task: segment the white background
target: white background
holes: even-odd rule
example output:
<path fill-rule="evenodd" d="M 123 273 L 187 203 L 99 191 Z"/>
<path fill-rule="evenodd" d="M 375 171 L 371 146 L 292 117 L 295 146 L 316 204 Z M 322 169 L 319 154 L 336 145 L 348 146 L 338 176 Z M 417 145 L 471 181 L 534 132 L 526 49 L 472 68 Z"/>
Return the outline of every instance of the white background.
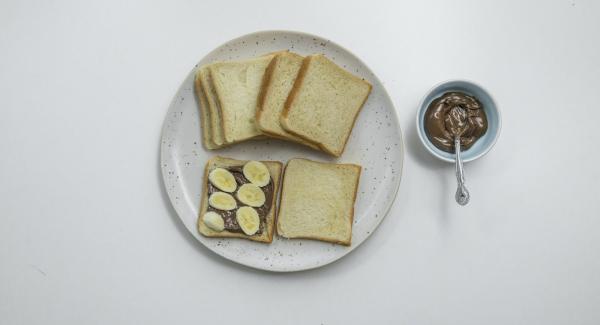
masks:
<path fill-rule="evenodd" d="M 0 1 L 0 324 L 378 324 L 600 324 L 600 166 L 598 146 L 600 139 L 600 3 L 596 1 L 413 1 L 400 3 L 368 1 L 244 1 L 166 1 L 159 3 L 110 2 Z M 160 130 L 169 103 L 183 78 L 203 55 L 230 38 L 264 29 L 291 29 L 317 34 L 340 43 L 364 60 L 384 83 L 395 104 L 405 136 L 406 154 L 403 178 L 396 203 L 375 234 L 352 254 L 322 269 L 292 274 L 272 274 L 241 267 L 218 257 L 197 243 L 178 220 L 162 188 L 158 157 Z M 481 83 L 493 93 L 503 114 L 503 129 L 498 143 L 486 157 L 465 166 L 473 201 L 466 207 L 458 207 L 453 200 L 455 185 L 452 165 L 432 159 L 417 140 L 414 124 L 417 103 L 433 84 L 449 78 L 467 78 Z"/>

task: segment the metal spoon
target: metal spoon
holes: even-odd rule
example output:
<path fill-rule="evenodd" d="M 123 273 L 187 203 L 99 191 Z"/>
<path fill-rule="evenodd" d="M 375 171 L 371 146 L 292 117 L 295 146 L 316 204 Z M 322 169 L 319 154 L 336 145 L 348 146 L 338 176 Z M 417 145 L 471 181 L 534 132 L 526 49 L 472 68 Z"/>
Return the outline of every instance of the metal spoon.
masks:
<path fill-rule="evenodd" d="M 461 157 L 461 153 L 460 136 L 456 136 L 454 141 L 455 149 L 455 165 L 457 181 L 458 185 L 457 186 L 457 190 L 455 195 L 455 199 L 457 203 L 463 206 L 468 204 L 470 197 L 469 193 L 465 185 L 465 180 L 463 167 L 463 163 Z"/>

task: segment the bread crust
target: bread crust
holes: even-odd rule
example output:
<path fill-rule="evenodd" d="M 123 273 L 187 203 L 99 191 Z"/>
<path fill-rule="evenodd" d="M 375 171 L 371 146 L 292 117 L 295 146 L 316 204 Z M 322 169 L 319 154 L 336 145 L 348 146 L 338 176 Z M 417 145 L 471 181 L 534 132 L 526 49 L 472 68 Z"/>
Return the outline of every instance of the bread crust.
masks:
<path fill-rule="evenodd" d="M 341 151 L 337 154 L 332 152 L 321 146 L 324 150 L 328 152 L 337 157 L 340 157 L 343 153 L 344 152 L 351 133 L 354 128 L 356 121 L 366 102 L 372 90 L 372 84 L 365 80 L 362 81 L 364 81 L 368 84 L 369 90 L 362 102 L 354 117 L 350 131 L 348 135 L 345 139 L 344 144 L 342 147 Z"/>
<path fill-rule="evenodd" d="M 278 211 L 276 203 L 280 187 L 283 164 L 278 161 L 262 161 L 268 168 L 272 178 L 274 187 L 273 189 L 274 193 L 271 204 L 271 209 L 266 217 L 265 230 L 259 235 L 255 235 L 249 236 L 243 233 L 232 232 L 225 230 L 218 232 L 214 231 L 206 226 L 203 221 L 203 216 L 208 208 L 208 176 L 211 166 L 220 167 L 240 166 L 245 164 L 247 160 L 238 160 L 219 156 L 215 156 L 208 161 L 204 170 L 202 198 L 201 201 L 197 225 L 199 233 L 206 237 L 221 238 L 239 238 L 246 239 L 258 242 L 268 243 L 272 242 L 275 231 L 276 216 Z"/>
<path fill-rule="evenodd" d="M 225 128 L 225 120 L 227 115 L 223 109 L 222 110 L 223 104 L 222 99 L 223 95 L 220 93 L 223 92 L 219 90 L 219 87 L 215 87 L 214 82 L 213 84 L 213 88 L 215 92 L 216 97 L 215 100 L 218 104 L 217 106 L 221 116 L 220 122 L 220 126 L 222 130 L 224 143 L 230 144 L 237 143 L 228 139 L 228 133 L 226 129 Z M 211 81 L 214 79 L 214 72 L 211 65 L 211 67 L 209 67 L 209 73 Z"/>
<path fill-rule="evenodd" d="M 213 64 L 209 64 L 200 68 L 198 72 L 200 76 L 200 80 L 204 94 L 207 100 L 210 114 L 211 131 L 212 141 L 214 144 L 220 148 L 228 145 L 225 141 L 222 129 L 222 123 L 221 110 L 212 81 L 212 78 L 210 74 L 210 66 Z M 204 77 L 202 71 L 206 72 Z"/>
<path fill-rule="evenodd" d="M 270 82 L 275 70 L 277 63 L 280 59 L 280 54 L 276 54 L 267 67 L 263 76 L 262 84 L 261 85 L 261 89 L 259 93 L 256 112 L 256 118 L 257 126 L 262 133 L 264 131 L 260 127 L 259 121 L 261 120 L 265 98 L 268 93 L 270 89 Z"/>
<path fill-rule="evenodd" d="M 284 105 L 284 108 L 282 112 L 281 119 L 287 119 L 291 108 L 291 105 L 295 99 L 303 82 L 304 79 L 311 60 L 312 60 L 312 56 L 310 55 L 304 58 L 302 65 L 299 71 L 293 86 Z M 285 127 L 282 122 L 282 126 L 289 132 Z"/>
<path fill-rule="evenodd" d="M 210 113 L 208 109 L 208 101 L 205 93 L 200 79 L 199 72 L 197 72 L 194 82 L 195 89 L 195 93 L 200 113 L 202 132 L 203 144 L 206 149 L 211 150 L 217 149 L 218 147 L 213 141 L 211 131 L 212 133 L 210 122 Z"/>
<path fill-rule="evenodd" d="M 287 239 L 303 239 L 323 241 L 346 246 L 351 246 L 352 239 L 352 235 L 354 219 L 355 205 L 357 197 L 358 188 L 362 171 L 362 166 L 356 164 L 348 163 L 339 164 L 337 165 L 341 165 L 352 166 L 358 168 L 358 172 L 356 176 L 356 180 L 353 195 L 353 202 L 352 207 L 350 213 L 350 222 L 351 226 L 350 231 L 350 235 L 348 239 L 344 241 L 334 240 L 318 236 L 300 236 Z M 321 162 L 308 159 L 304 158 L 293 158 L 288 160 L 286 164 L 284 169 L 281 183 L 280 198 L 280 203 L 278 207 L 277 219 L 276 221 L 277 225 L 276 230 L 278 235 L 285 238 L 281 233 L 279 221 L 279 217 L 281 212 L 282 205 L 281 203 L 285 194 L 285 178 L 287 169 L 290 162 L 294 160 L 302 160 L 325 165 L 331 165 L 331 163 Z"/>

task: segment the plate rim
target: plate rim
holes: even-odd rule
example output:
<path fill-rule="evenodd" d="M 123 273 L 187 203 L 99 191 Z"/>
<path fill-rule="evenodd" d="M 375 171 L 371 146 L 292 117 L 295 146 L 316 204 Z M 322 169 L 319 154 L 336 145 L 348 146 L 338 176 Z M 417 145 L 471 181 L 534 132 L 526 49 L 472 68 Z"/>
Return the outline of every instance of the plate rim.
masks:
<path fill-rule="evenodd" d="M 298 272 L 311 270 L 329 265 L 342 259 L 361 245 L 378 229 L 381 223 L 388 215 L 397 197 L 402 179 L 404 169 L 405 149 L 404 136 L 396 108 L 393 101 L 383 83 L 368 65 L 354 53 L 338 43 L 330 40 L 329 38 L 309 33 L 292 30 L 275 29 L 273 30 L 261 30 L 239 36 L 223 42 L 207 53 L 194 65 L 180 84 L 168 106 L 161 128 L 160 139 L 160 154 L 159 167 L 161 168 L 162 184 L 169 199 L 170 204 L 175 211 L 179 220 L 196 241 L 200 243 L 213 254 L 239 265 L 254 269 L 271 272 L 282 273 Z M 376 81 L 380 84 L 383 91 L 382 94 L 391 104 L 392 108 L 392 114 L 395 122 L 398 126 L 399 140 L 400 146 L 399 151 L 400 155 L 398 175 L 398 179 L 394 187 L 394 192 L 388 205 L 384 208 L 385 212 L 383 216 L 377 220 L 373 230 L 365 236 L 359 244 L 350 246 L 340 255 L 316 265 L 310 265 L 303 267 L 281 269 L 277 268 L 276 269 L 254 265 L 225 256 L 214 250 L 203 242 L 187 227 L 175 202 L 174 194 L 169 191 L 167 185 L 167 172 L 164 166 L 166 159 L 166 144 L 165 137 L 171 109 L 176 102 L 179 94 L 185 86 L 185 83 L 188 77 L 205 57 L 209 56 L 225 45 L 241 39 L 269 33 L 284 33 L 300 35 L 304 37 L 324 39 L 350 54 L 360 63 L 366 67 Z"/>

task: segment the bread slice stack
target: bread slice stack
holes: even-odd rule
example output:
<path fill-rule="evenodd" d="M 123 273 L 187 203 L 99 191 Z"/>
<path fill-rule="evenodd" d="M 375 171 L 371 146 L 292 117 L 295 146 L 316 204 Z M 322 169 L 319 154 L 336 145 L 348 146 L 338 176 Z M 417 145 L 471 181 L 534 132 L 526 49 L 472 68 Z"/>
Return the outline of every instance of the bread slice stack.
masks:
<path fill-rule="evenodd" d="M 305 56 L 286 51 L 280 51 L 256 58 L 239 61 L 219 62 L 201 67 L 196 74 L 196 90 L 200 104 L 204 142 L 206 149 L 216 149 L 263 135 L 296 142 L 338 157 L 342 155 L 357 117 L 371 91 L 372 87 L 370 83 L 348 72 L 321 54 Z"/>
<path fill-rule="evenodd" d="M 280 123 L 283 129 L 308 141 L 315 143 L 324 151 L 338 158 L 342 154 L 357 117 L 371 90 L 372 86 L 367 82 L 347 72 L 322 55 L 313 55 L 305 58 L 293 88 L 286 101 L 284 109 L 281 114 Z"/>
<path fill-rule="evenodd" d="M 301 68 L 304 57 L 292 52 L 283 52 L 276 55 L 269 65 L 265 74 L 261 91 L 259 96 L 256 120 L 257 126 L 260 131 L 267 135 L 281 139 L 293 141 L 320 150 L 317 145 L 293 134 L 286 131 L 280 124 L 280 118 L 283 111 L 287 99 L 293 88 L 299 72 Z"/>
<path fill-rule="evenodd" d="M 212 150 L 261 136 L 261 132 L 257 129 L 255 121 L 257 102 L 265 71 L 273 56 L 272 54 L 246 60 L 223 62 L 218 62 L 201 67 L 196 74 L 195 83 L 196 92 L 199 99 L 203 132 L 203 142 L 206 148 Z"/>

